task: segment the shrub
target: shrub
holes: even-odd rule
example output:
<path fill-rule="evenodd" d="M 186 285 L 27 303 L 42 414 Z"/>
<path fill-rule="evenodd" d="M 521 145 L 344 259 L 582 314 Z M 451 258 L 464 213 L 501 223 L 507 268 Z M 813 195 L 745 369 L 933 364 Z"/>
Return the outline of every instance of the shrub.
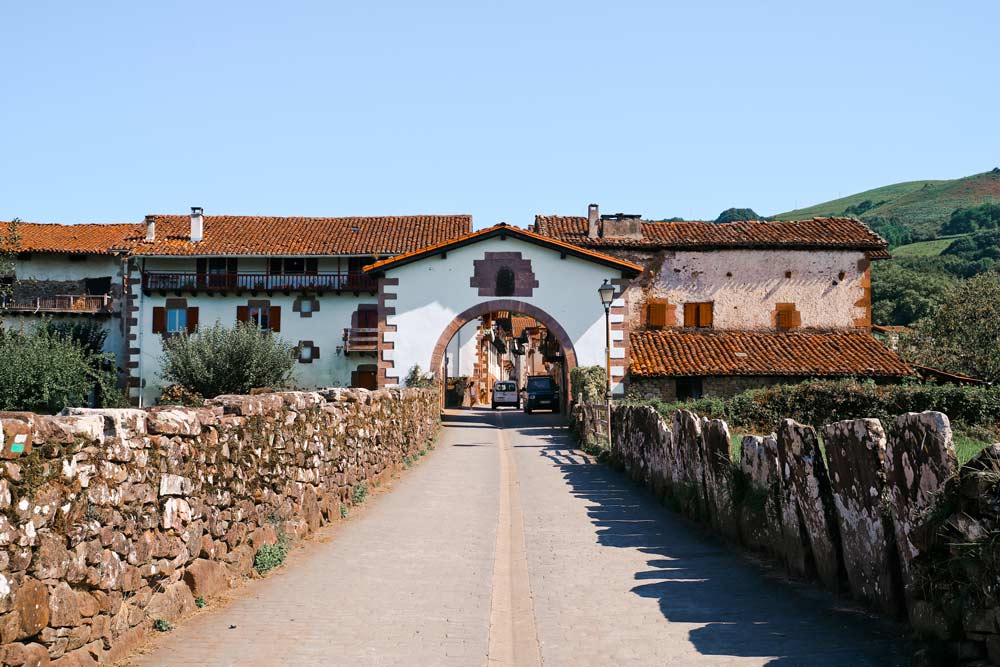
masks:
<path fill-rule="evenodd" d="M 202 328 L 192 335 L 183 334 L 166 339 L 161 359 L 162 377 L 206 398 L 228 393 L 249 393 L 251 389 L 259 387 L 278 387 L 286 385 L 290 379 L 294 365 L 293 347 L 280 338 L 249 323 L 238 323 L 232 329 L 218 323 Z"/>
<path fill-rule="evenodd" d="M 579 366 L 572 369 L 571 374 L 571 384 L 575 395 L 571 397 L 574 401 L 581 394 L 585 403 L 602 402 L 606 400 L 607 390 L 607 376 L 606 371 L 602 366 L 596 365 L 592 366 Z"/>
<path fill-rule="evenodd" d="M 255 554 L 253 567 L 259 574 L 263 574 L 272 569 L 281 565 L 287 557 L 287 547 L 284 541 L 280 541 L 276 544 L 263 544 Z"/>
<path fill-rule="evenodd" d="M 158 405 L 178 405 L 190 407 L 200 407 L 204 405 L 204 397 L 197 393 L 184 388 L 180 385 L 172 384 L 163 389 L 157 400 Z"/>
<path fill-rule="evenodd" d="M 91 394 L 95 395 L 97 404 L 103 407 L 117 407 L 124 403 L 124 397 L 117 387 L 113 355 L 91 352 L 68 336 L 54 332 L 44 324 L 29 331 L 0 331 L 0 388 L 0 410 L 24 410 L 45 413 L 55 413 L 68 406 L 90 405 Z"/>
<path fill-rule="evenodd" d="M 435 383 L 433 373 L 424 373 L 418 363 L 410 368 L 405 380 L 406 387 L 421 388 L 428 388 L 434 386 Z"/>
<path fill-rule="evenodd" d="M 847 380 L 813 380 L 793 385 L 776 385 L 772 387 L 747 391 L 726 399 L 706 398 L 684 402 L 642 401 L 667 416 L 677 409 L 689 410 L 703 417 L 725 419 L 733 427 L 767 431 L 775 430 L 782 418 L 791 418 L 801 423 L 818 427 L 839 420 L 873 417 L 888 422 L 904 412 L 934 410 L 947 414 L 952 422 L 964 428 L 993 427 L 1000 423 L 1000 387 L 919 384 L 877 385 L 869 381 Z"/>

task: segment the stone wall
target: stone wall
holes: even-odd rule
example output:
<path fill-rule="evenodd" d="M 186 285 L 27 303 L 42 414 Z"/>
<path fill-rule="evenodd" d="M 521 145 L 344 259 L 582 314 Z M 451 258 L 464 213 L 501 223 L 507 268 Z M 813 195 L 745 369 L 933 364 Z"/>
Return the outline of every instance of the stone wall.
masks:
<path fill-rule="evenodd" d="M 370 485 L 433 440 L 439 425 L 438 391 L 401 389 L 375 391 L 337 389 L 324 391 L 217 397 L 200 408 L 160 407 L 144 411 L 72 409 L 57 417 L 0 412 L 3 434 L 0 459 L 0 665 L 82 665 L 119 660 L 159 619 L 171 622 L 194 608 L 196 597 L 218 594 L 252 572 L 255 554 L 262 545 L 298 538 L 339 517 L 357 485 Z"/>
<path fill-rule="evenodd" d="M 611 460 L 671 506 L 735 543 L 781 561 L 793 574 L 818 580 L 829 590 L 850 595 L 877 612 L 910 621 L 920 637 L 937 640 L 935 658 L 945 664 L 988 659 L 1000 665 L 1000 556 L 996 545 L 1000 539 L 1000 444 L 989 448 L 958 470 L 948 416 L 938 412 L 907 413 L 885 426 L 875 419 L 841 421 L 817 430 L 786 418 L 775 435 L 743 437 L 733 461 L 728 427 L 723 421 L 701 419 L 687 411 L 676 411 L 669 422 L 649 406 L 617 406 L 613 412 Z M 960 599 L 954 585 L 928 585 L 943 573 L 941 567 L 960 584 L 971 577 L 970 594 Z M 943 528 L 955 534 L 942 539 Z"/>

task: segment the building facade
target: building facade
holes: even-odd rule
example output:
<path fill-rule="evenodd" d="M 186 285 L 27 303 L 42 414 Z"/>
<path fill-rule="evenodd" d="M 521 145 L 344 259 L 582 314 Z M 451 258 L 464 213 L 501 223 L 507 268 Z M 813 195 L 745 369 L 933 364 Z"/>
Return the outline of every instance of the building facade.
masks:
<path fill-rule="evenodd" d="M 629 392 L 634 395 L 672 400 L 709 395 L 727 395 L 750 388 L 814 377 L 864 376 L 893 382 L 913 371 L 871 336 L 871 262 L 889 257 L 887 243 L 861 222 L 851 218 L 818 218 L 800 221 L 752 221 L 731 223 L 646 221 L 635 215 L 600 215 L 597 205 L 590 205 L 587 216 L 536 216 L 535 232 L 643 265 L 643 274 L 624 287 L 625 317 L 631 335 L 621 350 L 627 360 Z M 819 349 L 823 354 L 804 355 L 807 348 Z"/>

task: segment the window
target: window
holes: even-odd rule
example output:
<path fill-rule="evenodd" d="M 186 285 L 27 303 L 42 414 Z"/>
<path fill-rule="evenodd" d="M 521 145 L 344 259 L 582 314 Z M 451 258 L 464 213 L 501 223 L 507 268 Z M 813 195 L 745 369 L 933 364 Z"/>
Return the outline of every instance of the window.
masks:
<path fill-rule="evenodd" d="M 318 258 L 273 257 L 268 260 L 268 272 L 273 275 L 293 275 L 316 274 L 318 270 Z"/>
<path fill-rule="evenodd" d="M 498 270 L 496 276 L 495 296 L 510 296 L 514 295 L 515 289 L 515 276 L 513 271 L 507 266 L 501 266 Z"/>
<path fill-rule="evenodd" d="M 237 321 L 251 323 L 264 330 L 275 332 L 280 331 L 280 322 L 281 308 L 278 306 L 271 306 L 268 300 L 262 301 L 249 301 L 247 306 L 237 306 Z"/>
<path fill-rule="evenodd" d="M 167 299 L 164 306 L 153 308 L 152 317 L 152 332 L 166 337 L 184 333 L 192 334 L 197 330 L 199 309 L 195 307 L 188 307 L 185 299 Z"/>
<path fill-rule="evenodd" d="M 698 377 L 678 377 L 676 380 L 676 386 L 677 400 L 682 401 L 698 399 L 702 398 L 703 394 L 702 378 Z"/>
<path fill-rule="evenodd" d="M 686 303 L 684 307 L 684 326 L 692 328 L 712 328 L 713 324 L 713 302 L 695 302 L 693 303 Z"/>
<path fill-rule="evenodd" d="M 176 334 L 187 331 L 187 308 L 170 308 L 166 310 L 166 334 Z"/>
<path fill-rule="evenodd" d="M 788 331 L 801 326 L 801 314 L 797 311 L 794 303 L 777 303 L 775 313 L 775 325 L 778 330 Z"/>
<path fill-rule="evenodd" d="M 307 314 L 311 314 L 313 311 L 313 303 L 312 299 L 303 299 L 300 304 L 300 313 Z"/>
<path fill-rule="evenodd" d="M 647 301 L 646 310 L 646 324 L 649 329 L 661 329 L 673 323 L 668 321 L 669 317 L 668 312 L 673 310 L 664 299 L 651 299 Z"/>
<path fill-rule="evenodd" d="M 320 358 L 320 348 L 316 346 L 312 340 L 302 340 L 298 342 L 297 351 L 297 358 L 299 363 L 310 363 Z"/>

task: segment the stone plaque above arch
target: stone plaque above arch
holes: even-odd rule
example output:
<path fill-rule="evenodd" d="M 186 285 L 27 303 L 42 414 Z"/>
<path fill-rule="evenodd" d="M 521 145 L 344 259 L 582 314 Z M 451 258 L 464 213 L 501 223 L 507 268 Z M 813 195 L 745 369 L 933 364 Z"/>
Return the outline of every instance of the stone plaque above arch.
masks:
<path fill-rule="evenodd" d="M 470 280 L 470 286 L 478 289 L 478 296 L 493 297 L 502 296 L 531 297 L 534 289 L 540 284 L 532 271 L 531 260 L 523 258 L 521 252 L 485 252 L 484 259 L 474 261 L 474 273 Z"/>

